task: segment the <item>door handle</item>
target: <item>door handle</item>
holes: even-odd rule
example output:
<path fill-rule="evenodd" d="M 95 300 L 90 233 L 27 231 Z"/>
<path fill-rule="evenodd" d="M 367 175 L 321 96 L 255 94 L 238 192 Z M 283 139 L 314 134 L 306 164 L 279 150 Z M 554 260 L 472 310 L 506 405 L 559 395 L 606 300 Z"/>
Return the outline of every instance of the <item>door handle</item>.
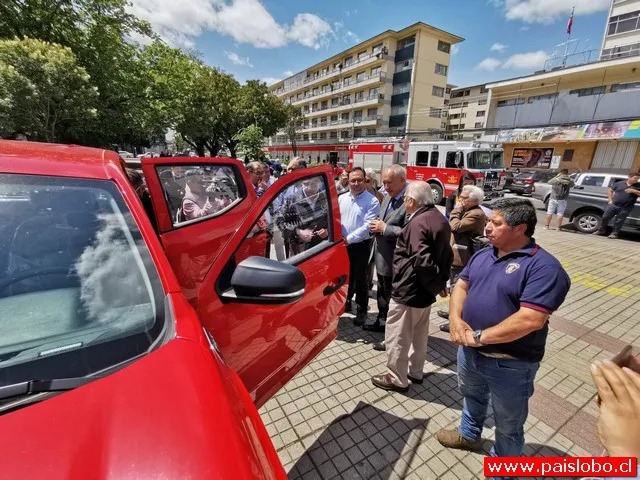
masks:
<path fill-rule="evenodd" d="M 329 284 L 323 291 L 323 295 L 327 296 L 337 291 L 338 290 L 346 283 L 347 277 L 346 275 L 343 275 Z"/>

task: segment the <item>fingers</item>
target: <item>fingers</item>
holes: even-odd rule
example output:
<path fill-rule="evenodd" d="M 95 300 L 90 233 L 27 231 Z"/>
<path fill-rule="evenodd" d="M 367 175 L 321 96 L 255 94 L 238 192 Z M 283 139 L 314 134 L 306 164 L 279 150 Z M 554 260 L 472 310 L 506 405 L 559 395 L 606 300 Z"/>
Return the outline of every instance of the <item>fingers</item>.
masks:
<path fill-rule="evenodd" d="M 624 367 L 623 372 L 629 379 L 633 385 L 631 392 L 632 392 L 632 396 L 637 397 L 640 393 L 640 374 L 635 371 L 631 370 L 630 368 Z M 636 391 L 633 390 L 634 387 Z"/>
<path fill-rule="evenodd" d="M 592 365 L 592 376 L 600 397 L 602 401 L 606 403 L 611 402 L 626 402 L 630 400 L 630 396 L 627 387 L 627 382 L 631 382 L 618 366 L 609 361 L 597 362 Z"/>

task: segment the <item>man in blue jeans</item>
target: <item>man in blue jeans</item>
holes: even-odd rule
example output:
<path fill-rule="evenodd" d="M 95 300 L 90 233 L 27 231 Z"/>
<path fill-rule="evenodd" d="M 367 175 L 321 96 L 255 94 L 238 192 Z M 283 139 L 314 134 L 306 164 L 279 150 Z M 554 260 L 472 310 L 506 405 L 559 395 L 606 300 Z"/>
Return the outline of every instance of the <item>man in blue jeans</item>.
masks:
<path fill-rule="evenodd" d="M 450 301 L 450 328 L 452 341 L 460 346 L 458 352 L 458 382 L 464 401 L 461 424 L 457 430 L 439 430 L 437 440 L 446 447 L 470 450 L 481 449 L 481 434 L 490 398 L 493 407 L 496 429 L 495 444 L 491 451 L 492 456 L 521 456 L 524 445 L 524 426 L 528 413 L 528 401 L 534 390 L 534 379 L 545 350 L 549 317 L 563 302 L 570 287 L 570 279 L 558 260 L 535 243 L 533 236 L 537 220 L 535 208 L 528 199 L 508 198 L 496 201 L 486 228 L 486 235 L 493 247 L 483 249 L 473 256 L 459 277 Z"/>
<path fill-rule="evenodd" d="M 617 238 L 626 219 L 632 211 L 635 204 L 640 195 L 640 173 L 633 172 L 629 174 L 627 181 L 622 180 L 610 185 L 608 193 L 608 205 L 603 215 L 602 221 L 599 230 L 594 233 L 597 235 L 606 235 L 608 226 L 611 219 L 615 217 L 612 234 L 608 238 Z"/>

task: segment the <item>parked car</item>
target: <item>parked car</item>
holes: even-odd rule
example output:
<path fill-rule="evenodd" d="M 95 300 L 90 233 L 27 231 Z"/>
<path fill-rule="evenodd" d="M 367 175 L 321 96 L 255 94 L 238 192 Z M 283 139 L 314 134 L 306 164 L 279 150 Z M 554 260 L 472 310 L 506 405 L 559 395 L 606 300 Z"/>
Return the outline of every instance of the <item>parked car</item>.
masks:
<path fill-rule="evenodd" d="M 118 154 L 123 158 L 135 158 L 135 156 L 133 154 L 133 153 L 126 151 L 118 151 Z"/>
<path fill-rule="evenodd" d="M 579 173 L 571 178 L 577 186 L 602 187 L 607 188 L 617 181 L 628 179 L 627 175 L 615 173 L 607 173 L 588 172 L 584 173 Z M 544 202 L 546 209 L 550 197 L 551 189 L 551 185 L 548 184 L 548 179 L 543 182 L 535 182 L 532 189 L 532 197 Z"/>
<path fill-rule="evenodd" d="M 546 170 L 536 170 L 538 171 L 524 172 L 515 175 L 508 189 L 513 193 L 520 195 L 529 195 L 532 193 L 534 182 L 546 182 L 557 174 L 557 172 Z"/>
<path fill-rule="evenodd" d="M 337 197 L 329 166 L 299 170 L 288 175 L 257 198 L 243 164 L 235 159 L 174 157 L 142 159 L 142 167 L 152 204 L 143 203 L 126 176 L 124 162 L 115 152 L 81 147 L 0 140 L 0 432 L 0 460 L 3 478 L 89 479 L 154 478 L 287 479 L 257 410 L 336 336 L 339 315 L 344 311 L 349 260 L 341 234 Z M 285 262 L 269 258 L 270 230 L 263 214 L 309 179 L 325 184 L 327 238 Z M 186 219 L 183 201 L 197 202 L 193 192 L 202 188 L 213 208 L 198 216 Z"/>
<path fill-rule="evenodd" d="M 564 217 L 569 219 L 577 230 L 586 233 L 593 233 L 599 229 L 602 221 L 602 217 L 608 204 L 608 189 L 596 186 L 577 186 L 572 189 L 567 202 L 567 206 Z M 640 229 L 640 204 L 636 203 L 631 213 L 627 218 L 622 228 L 626 230 L 635 230 Z"/>

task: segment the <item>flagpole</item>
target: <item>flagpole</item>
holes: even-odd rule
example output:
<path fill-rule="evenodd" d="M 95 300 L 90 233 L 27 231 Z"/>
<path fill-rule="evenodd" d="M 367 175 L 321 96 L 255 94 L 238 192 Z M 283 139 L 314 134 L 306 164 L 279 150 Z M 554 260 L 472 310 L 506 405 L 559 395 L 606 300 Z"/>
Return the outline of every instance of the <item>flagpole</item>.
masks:
<path fill-rule="evenodd" d="M 566 67 L 568 52 L 568 50 L 571 34 L 575 9 L 575 5 L 572 9 L 572 11 L 567 29 L 567 39 L 565 47 L 565 53 L 563 63 L 563 68 Z"/>

